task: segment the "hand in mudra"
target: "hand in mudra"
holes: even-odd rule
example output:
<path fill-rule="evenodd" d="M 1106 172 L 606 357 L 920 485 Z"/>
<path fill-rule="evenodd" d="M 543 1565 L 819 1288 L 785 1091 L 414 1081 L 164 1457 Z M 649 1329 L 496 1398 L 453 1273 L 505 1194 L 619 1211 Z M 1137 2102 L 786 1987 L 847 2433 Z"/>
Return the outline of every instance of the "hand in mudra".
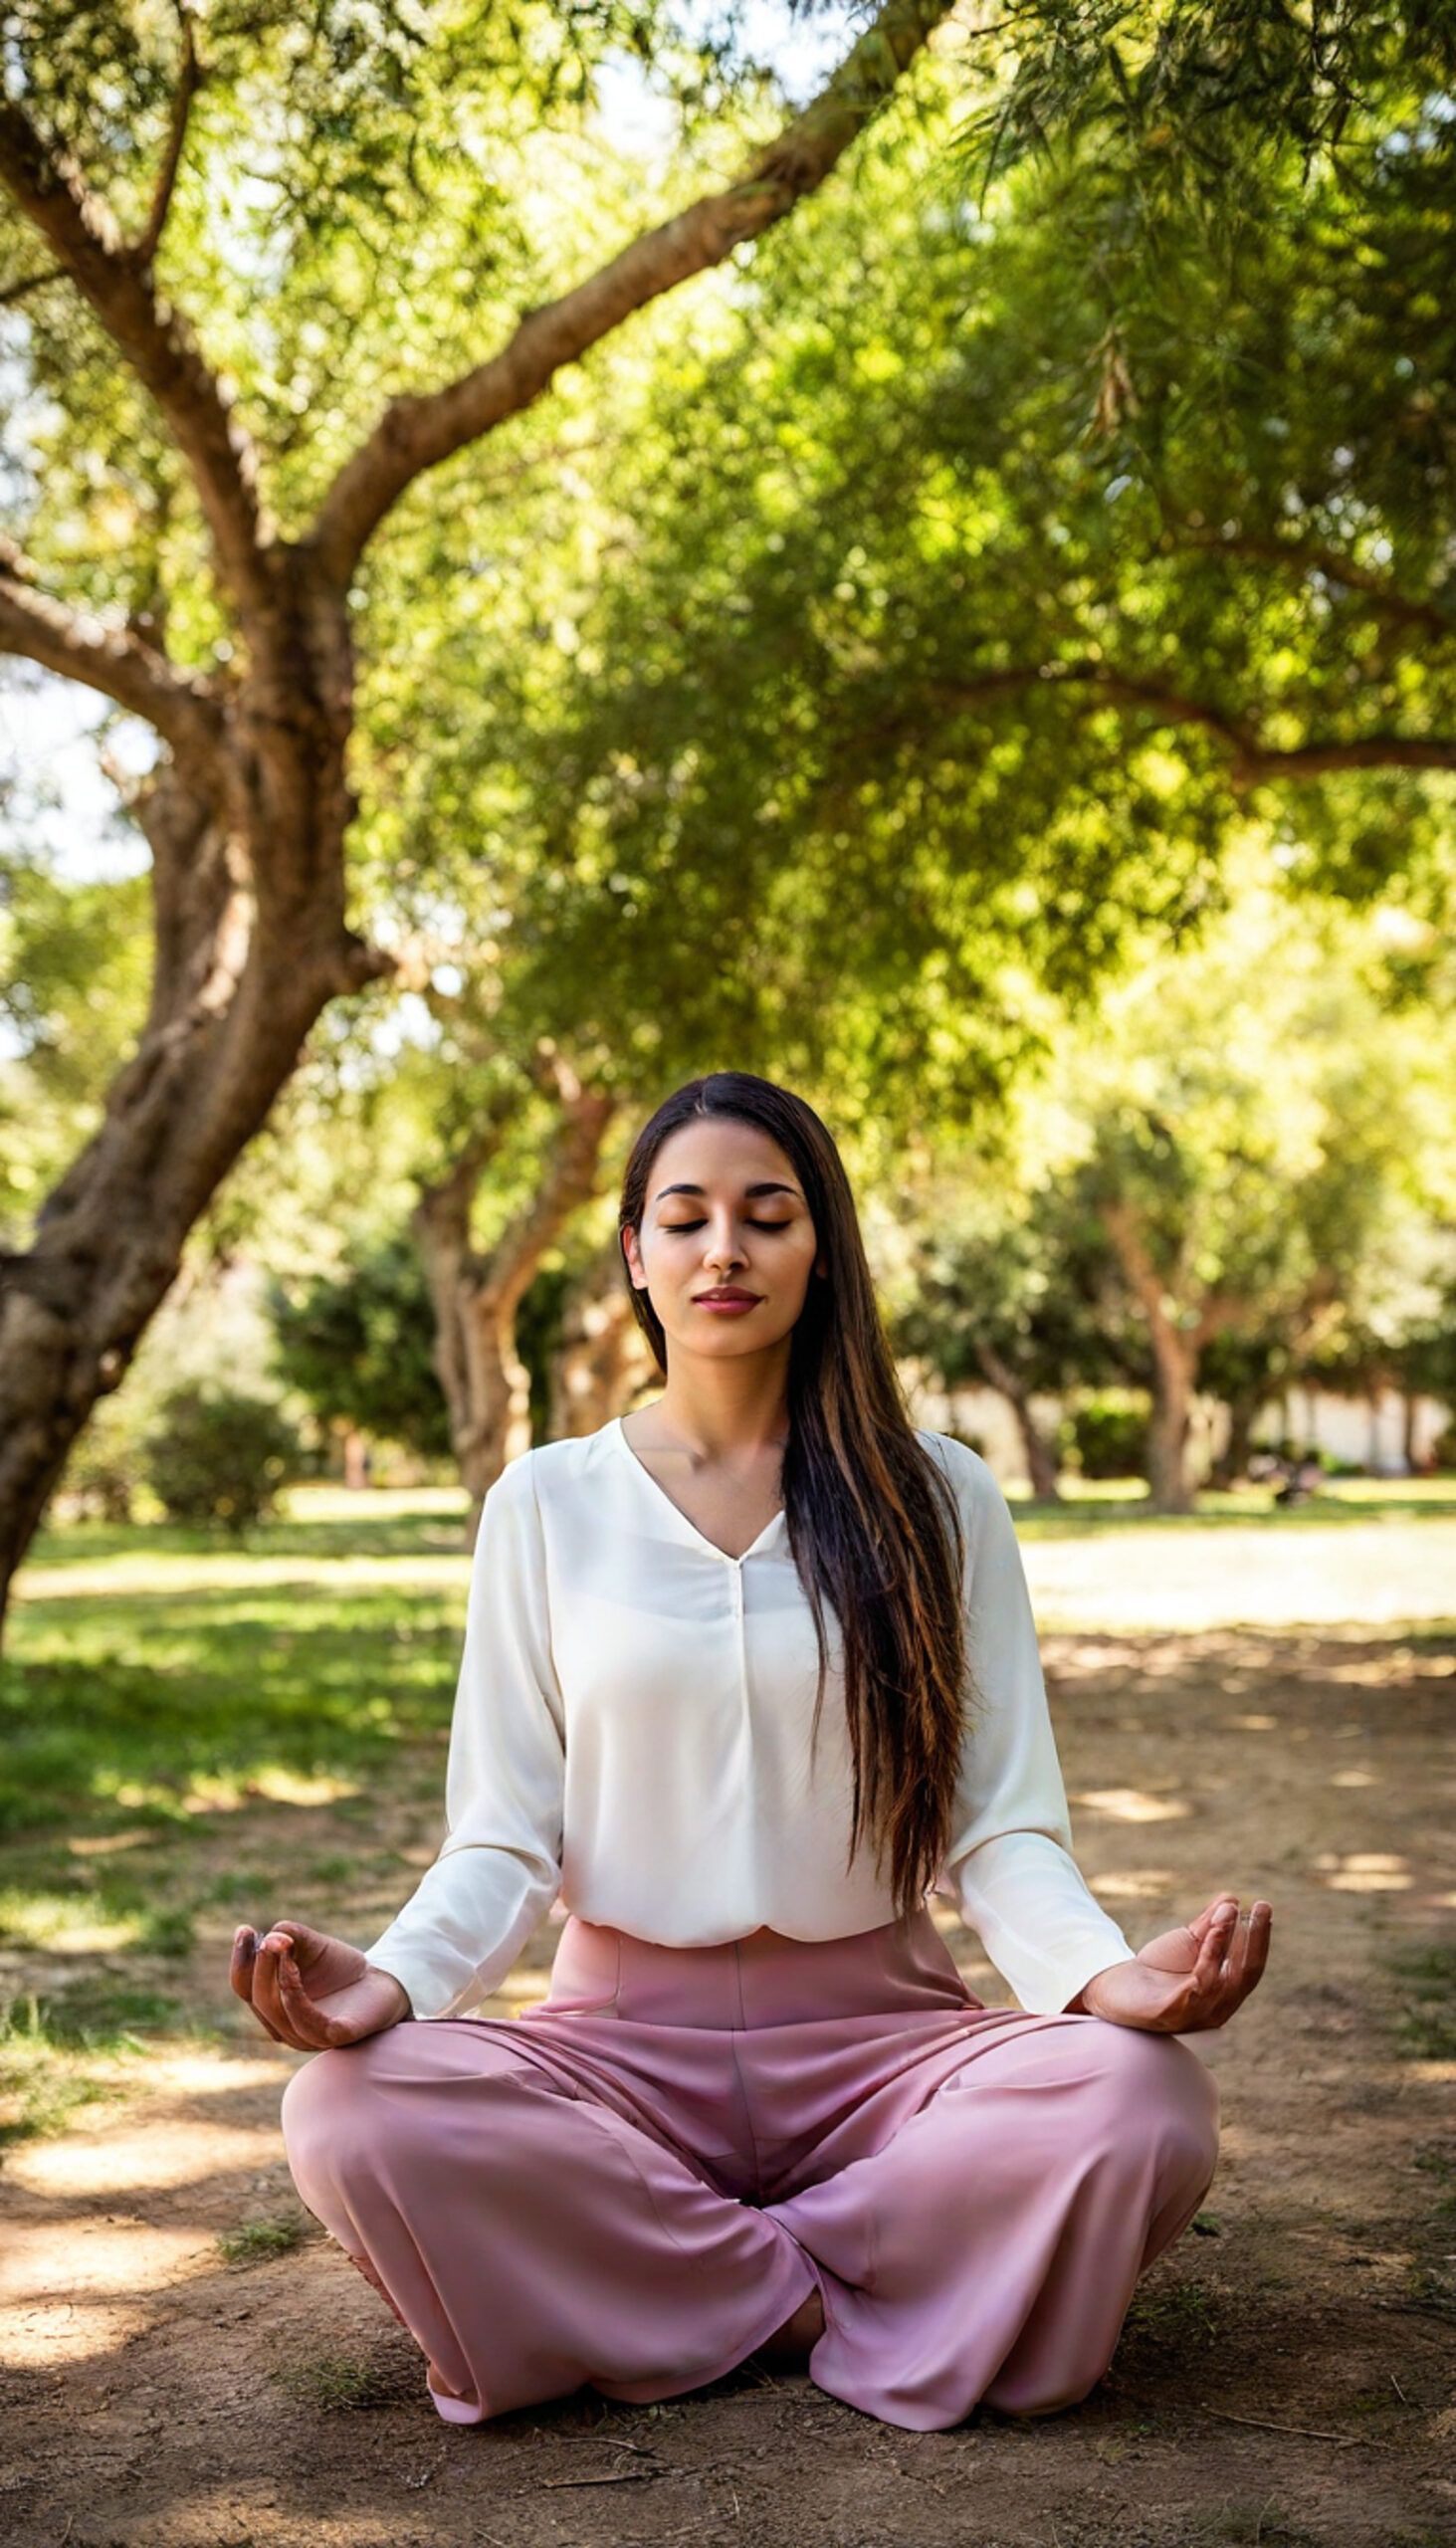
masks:
<path fill-rule="evenodd" d="M 1146 1943 L 1133 1960 L 1104 1969 L 1085 1986 L 1073 2008 L 1130 2026 L 1178 2034 L 1221 2026 L 1255 1987 L 1267 1963 L 1272 1919 L 1272 1905 L 1259 1899 L 1241 1916 L 1236 1896 L 1219 1895 L 1185 1927 L 1171 1929 Z"/>
<path fill-rule="evenodd" d="M 408 1994 L 394 1977 L 369 1965 L 361 1951 L 301 1922 L 285 1919 L 260 1934 L 245 1926 L 235 1931 L 230 1978 L 232 1988 L 275 2039 L 307 2051 L 347 2045 L 390 2026 L 411 2014 Z"/>

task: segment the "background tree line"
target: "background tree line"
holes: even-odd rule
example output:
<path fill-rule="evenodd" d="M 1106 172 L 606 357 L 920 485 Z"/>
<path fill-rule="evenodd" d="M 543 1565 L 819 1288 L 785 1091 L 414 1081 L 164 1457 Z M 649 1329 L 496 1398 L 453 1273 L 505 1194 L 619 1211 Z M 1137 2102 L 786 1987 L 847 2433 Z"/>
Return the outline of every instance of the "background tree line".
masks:
<path fill-rule="evenodd" d="M 293 1278 L 295 1351 L 326 1355 L 330 1318 L 373 1353 L 390 1284 L 416 1361 L 426 1296 L 452 1450 L 475 1500 L 534 1426 L 568 1420 L 525 1353 L 549 1293 L 578 1326 L 577 1416 L 631 1383 L 630 1345 L 604 1271 L 600 1203 L 628 1127 L 676 1078 L 726 1060 L 792 1080 L 830 1114 L 885 1221 L 886 1289 L 908 1350 L 986 1376 L 1020 1406 L 1073 1369 L 1149 1386 L 1154 1493 L 1184 1501 L 1190 1392 L 1216 1384 L 1239 1421 L 1288 1369 L 1444 1371 L 1450 1183 L 1444 1149 L 1453 716 L 1452 36 L 1439 10 L 1379 10 L 1311 31 L 1242 4 L 1023 12 L 1016 40 L 907 4 L 843 26 L 840 68 L 798 108 L 734 38 L 689 45 L 670 13 L 591 6 L 404 18 L 278 12 L 18 11 L 0 166 L 10 197 L 8 491 L 0 643 L 151 724 L 159 751 L 130 804 L 152 852 L 151 887 L 71 887 L 27 853 L 16 811 L 5 865 L 9 1247 L 0 1328 L 2 1541 L 13 1567 L 95 1399 L 114 1387 L 188 1254 L 263 1252 Z M 665 137 L 623 147 L 602 107 L 627 59 Z M 684 322 L 650 307 L 690 273 L 710 274 Z M 440 387 L 441 341 L 475 360 Z"/>

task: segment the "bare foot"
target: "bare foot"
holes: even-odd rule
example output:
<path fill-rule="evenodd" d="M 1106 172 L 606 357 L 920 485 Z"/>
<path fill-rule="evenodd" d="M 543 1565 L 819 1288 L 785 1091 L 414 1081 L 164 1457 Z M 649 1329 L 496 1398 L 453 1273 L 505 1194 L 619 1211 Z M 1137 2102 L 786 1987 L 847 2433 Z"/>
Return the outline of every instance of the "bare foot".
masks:
<path fill-rule="evenodd" d="M 799 2367 L 806 2363 L 810 2352 L 824 2331 L 825 2323 L 822 2299 L 819 2290 L 815 2287 L 794 2311 L 755 2352 L 754 2359 L 778 2367 Z"/>

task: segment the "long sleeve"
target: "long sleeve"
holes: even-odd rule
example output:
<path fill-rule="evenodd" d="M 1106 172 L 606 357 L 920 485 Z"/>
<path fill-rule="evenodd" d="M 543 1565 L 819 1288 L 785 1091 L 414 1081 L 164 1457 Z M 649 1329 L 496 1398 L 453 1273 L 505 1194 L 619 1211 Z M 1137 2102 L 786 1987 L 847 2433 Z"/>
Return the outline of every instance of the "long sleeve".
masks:
<path fill-rule="evenodd" d="M 453 1715 L 446 1781 L 446 1836 L 439 1855 L 399 1914 L 367 1953 L 367 1960 L 400 1980 L 419 2018 L 458 2015 L 494 1990 L 554 1898 L 559 1881 L 564 1764 L 563 1707 L 551 1656 L 542 1538 L 529 1452 L 511 1463 L 487 1494 L 472 1568 L 465 1641 Z"/>
<path fill-rule="evenodd" d="M 1027 2012 L 1046 2015 L 1064 2011 L 1093 1974 L 1134 1955 L 1120 1928 L 1096 1901 L 1073 1858 L 1067 1802 L 1050 1720 L 1028 1588 L 1008 1506 L 988 1467 L 959 1445 L 960 1508 L 968 1530 L 967 1659 L 971 1686 L 971 1711 L 957 1805 L 955 1835 L 946 1853 L 942 1883 Z"/>

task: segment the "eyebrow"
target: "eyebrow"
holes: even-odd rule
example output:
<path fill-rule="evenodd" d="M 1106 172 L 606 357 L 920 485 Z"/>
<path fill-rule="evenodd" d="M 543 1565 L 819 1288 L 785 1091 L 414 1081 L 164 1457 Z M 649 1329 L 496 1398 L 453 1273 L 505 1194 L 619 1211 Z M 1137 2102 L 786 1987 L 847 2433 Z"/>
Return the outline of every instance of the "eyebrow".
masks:
<path fill-rule="evenodd" d="M 744 1200 L 774 1193 L 783 1193 L 802 1200 L 797 1189 L 780 1181 L 769 1180 L 751 1184 L 743 1189 Z M 697 1183 L 681 1182 L 664 1187 L 652 1200 L 659 1201 L 672 1194 L 681 1193 L 702 1196 L 707 1190 Z"/>

